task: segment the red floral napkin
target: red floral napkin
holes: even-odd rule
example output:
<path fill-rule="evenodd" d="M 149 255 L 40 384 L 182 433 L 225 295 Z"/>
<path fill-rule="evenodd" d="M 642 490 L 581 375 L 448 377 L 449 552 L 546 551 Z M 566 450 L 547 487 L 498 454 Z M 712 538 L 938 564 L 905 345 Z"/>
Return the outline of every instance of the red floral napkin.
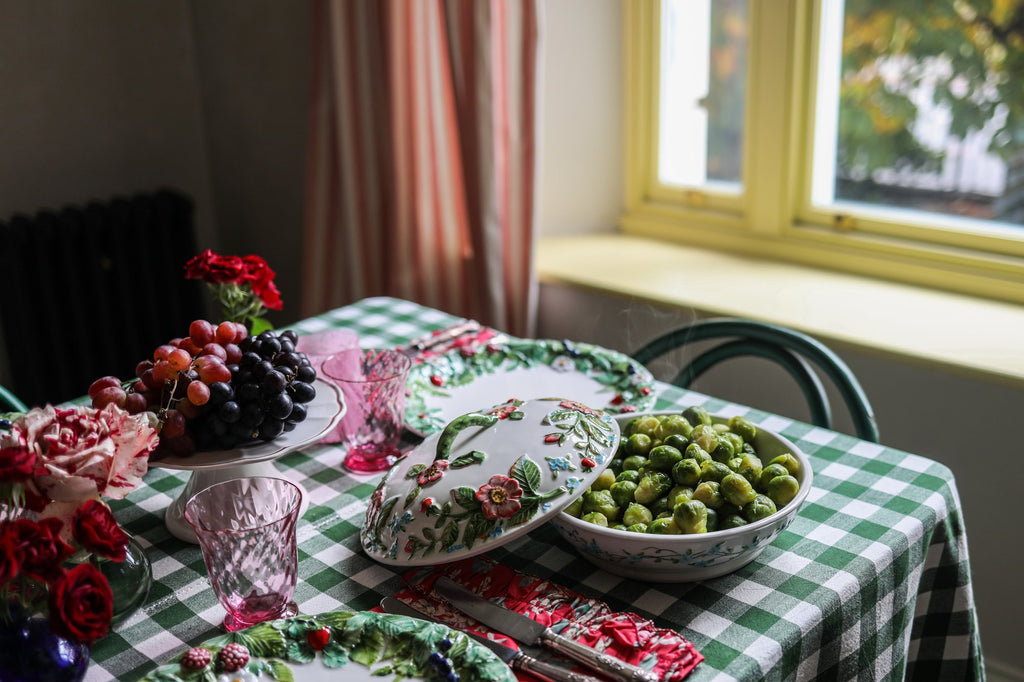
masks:
<path fill-rule="evenodd" d="M 573 592 L 562 586 L 534 576 L 521 573 L 483 557 L 471 557 L 450 564 L 415 569 L 404 575 L 408 588 L 395 595 L 399 599 L 432 616 L 451 627 L 484 635 L 518 649 L 515 641 L 487 629 L 476 621 L 451 607 L 432 592 L 433 581 L 445 575 L 488 599 L 501 598 L 501 605 L 531 618 L 576 641 L 613 655 L 621 660 L 656 672 L 664 682 L 679 682 L 704 659 L 691 643 L 675 631 L 658 627 L 633 613 L 612 611 L 605 603 Z M 548 658 L 547 653 L 535 652 L 539 657 Z M 520 680 L 532 680 L 530 676 L 520 675 Z"/>

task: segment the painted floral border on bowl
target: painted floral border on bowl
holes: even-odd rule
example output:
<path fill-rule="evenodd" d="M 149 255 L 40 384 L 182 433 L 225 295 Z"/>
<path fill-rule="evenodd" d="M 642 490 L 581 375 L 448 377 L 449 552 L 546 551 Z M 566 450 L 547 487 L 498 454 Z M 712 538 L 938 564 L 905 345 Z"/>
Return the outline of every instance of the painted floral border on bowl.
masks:
<path fill-rule="evenodd" d="M 591 344 L 564 340 L 534 340 L 512 339 L 500 343 L 457 349 L 414 366 L 408 378 L 405 409 L 407 427 L 423 437 L 440 431 L 454 414 L 446 415 L 443 406 L 435 403 L 451 399 L 453 393 L 486 376 L 511 372 L 504 393 L 462 412 L 482 408 L 512 396 L 520 398 L 539 398 L 552 396 L 530 395 L 531 385 L 517 385 L 514 372 L 550 369 L 565 374 L 576 373 L 599 385 L 598 392 L 608 396 L 604 405 L 581 399 L 586 404 L 610 413 L 628 413 L 650 409 L 655 402 L 654 378 L 644 366 L 622 353 Z M 577 398 L 559 393 L 559 397 Z"/>

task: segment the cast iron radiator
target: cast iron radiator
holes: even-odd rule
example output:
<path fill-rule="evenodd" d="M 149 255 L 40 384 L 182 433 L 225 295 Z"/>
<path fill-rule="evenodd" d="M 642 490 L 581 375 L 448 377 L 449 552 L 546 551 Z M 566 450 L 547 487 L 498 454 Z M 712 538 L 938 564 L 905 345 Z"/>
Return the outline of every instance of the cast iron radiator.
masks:
<path fill-rule="evenodd" d="M 33 216 L 19 214 L 0 224 L 0 315 L 11 378 L 8 386 L 27 406 L 54 404 L 84 395 L 93 379 L 109 374 L 130 380 L 138 361 L 151 357 L 156 346 L 188 333 L 189 322 L 203 315 L 202 283 L 185 279 L 183 265 L 196 253 L 192 199 L 174 190 L 160 191 L 38 212 Z"/>

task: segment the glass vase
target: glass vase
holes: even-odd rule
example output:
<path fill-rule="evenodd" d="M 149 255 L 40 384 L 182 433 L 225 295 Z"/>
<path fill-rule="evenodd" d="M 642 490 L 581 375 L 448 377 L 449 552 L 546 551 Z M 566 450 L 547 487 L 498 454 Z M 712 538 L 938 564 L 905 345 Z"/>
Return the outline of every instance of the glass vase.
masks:
<path fill-rule="evenodd" d="M 9 619 L 0 618 L 0 680 L 7 682 L 77 682 L 83 679 L 89 664 L 90 649 L 87 645 L 71 641 L 53 633 L 46 618 L 37 616 L 29 617 L 24 611 L 14 610 Z"/>
<path fill-rule="evenodd" d="M 113 614 L 111 622 L 112 629 L 136 612 L 146 602 L 152 583 L 152 565 L 144 549 L 129 532 L 129 540 L 124 561 L 119 562 L 100 556 L 91 556 L 90 560 L 106 578 L 113 594 Z"/>

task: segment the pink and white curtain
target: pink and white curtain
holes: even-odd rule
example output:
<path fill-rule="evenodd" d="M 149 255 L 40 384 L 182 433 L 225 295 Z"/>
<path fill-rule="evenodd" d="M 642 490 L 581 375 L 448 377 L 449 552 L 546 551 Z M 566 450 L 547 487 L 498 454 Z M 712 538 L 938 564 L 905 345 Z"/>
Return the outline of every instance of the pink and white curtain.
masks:
<path fill-rule="evenodd" d="M 314 0 L 315 77 L 309 157 L 303 315 L 314 314 L 367 296 L 388 295 L 412 300 L 519 335 L 532 335 L 537 293 L 532 261 L 535 228 L 537 171 L 536 151 L 539 27 L 537 0 Z"/>

